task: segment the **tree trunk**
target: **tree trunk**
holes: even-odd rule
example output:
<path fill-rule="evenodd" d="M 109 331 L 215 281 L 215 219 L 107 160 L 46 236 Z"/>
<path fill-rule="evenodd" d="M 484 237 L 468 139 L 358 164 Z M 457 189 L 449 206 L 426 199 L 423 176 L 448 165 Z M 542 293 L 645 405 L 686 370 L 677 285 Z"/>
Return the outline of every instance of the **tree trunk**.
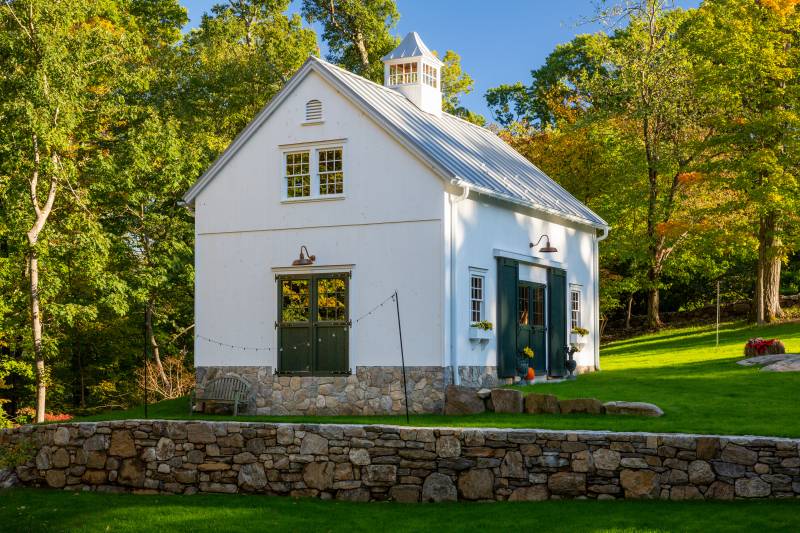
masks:
<path fill-rule="evenodd" d="M 659 290 L 657 286 L 654 286 L 648 289 L 647 306 L 647 327 L 650 329 L 658 329 L 662 327 L 663 323 L 660 318 L 659 307 L 660 303 L 659 302 L 660 295 L 659 294 Z"/>
<path fill-rule="evenodd" d="M 153 309 L 153 301 L 151 300 L 147 303 L 146 314 L 146 332 L 149 344 L 152 350 L 157 371 L 165 389 L 169 393 L 169 397 L 171 397 L 172 385 L 165 372 L 160 357 L 160 352 L 158 343 L 154 336 L 152 321 Z"/>
<path fill-rule="evenodd" d="M 32 337 L 35 360 L 36 392 L 36 423 L 44 422 L 46 395 L 46 381 L 44 357 L 42 347 L 42 330 L 40 310 L 38 254 L 36 250 L 36 235 L 30 240 L 29 263 L 31 314 Z"/>
<path fill-rule="evenodd" d="M 761 325 L 765 324 L 764 315 L 764 269 L 766 253 L 763 236 L 765 226 L 763 216 L 759 221 L 758 244 L 758 251 L 757 266 L 754 295 L 754 304 L 753 302 L 754 318 L 756 324 Z"/>
<path fill-rule="evenodd" d="M 781 240 L 776 237 L 777 227 L 775 213 L 771 213 L 764 218 L 763 246 L 764 250 L 763 277 L 763 317 L 765 322 L 772 322 L 782 317 L 783 313 L 780 304 L 781 253 Z"/>
<path fill-rule="evenodd" d="M 626 330 L 631 329 L 632 307 L 633 305 L 634 295 L 630 294 L 628 298 L 625 323 L 624 328 Z"/>
<path fill-rule="evenodd" d="M 370 65 L 368 53 L 363 34 L 361 31 L 357 31 L 355 35 L 354 43 L 359 54 L 360 59 L 365 75 L 369 72 Z"/>

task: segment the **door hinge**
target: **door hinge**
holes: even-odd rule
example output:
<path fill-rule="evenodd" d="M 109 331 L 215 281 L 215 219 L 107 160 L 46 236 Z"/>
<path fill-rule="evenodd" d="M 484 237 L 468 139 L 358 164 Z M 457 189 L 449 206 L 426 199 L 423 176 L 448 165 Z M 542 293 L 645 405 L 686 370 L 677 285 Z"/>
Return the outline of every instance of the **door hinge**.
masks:
<path fill-rule="evenodd" d="M 348 327 L 352 328 L 352 319 L 348 319 L 347 323 Z"/>
<path fill-rule="evenodd" d="M 278 322 L 276 320 L 274 323 L 274 327 L 276 330 L 279 326 Z"/>

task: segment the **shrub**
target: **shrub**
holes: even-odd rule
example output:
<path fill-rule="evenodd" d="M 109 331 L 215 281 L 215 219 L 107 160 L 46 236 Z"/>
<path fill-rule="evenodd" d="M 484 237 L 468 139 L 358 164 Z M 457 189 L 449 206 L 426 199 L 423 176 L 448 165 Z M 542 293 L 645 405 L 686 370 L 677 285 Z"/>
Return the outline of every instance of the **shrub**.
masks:
<path fill-rule="evenodd" d="M 0 469 L 13 468 L 24 464 L 33 459 L 35 455 L 36 449 L 34 443 L 29 440 L 22 440 L 15 444 L 0 445 Z"/>

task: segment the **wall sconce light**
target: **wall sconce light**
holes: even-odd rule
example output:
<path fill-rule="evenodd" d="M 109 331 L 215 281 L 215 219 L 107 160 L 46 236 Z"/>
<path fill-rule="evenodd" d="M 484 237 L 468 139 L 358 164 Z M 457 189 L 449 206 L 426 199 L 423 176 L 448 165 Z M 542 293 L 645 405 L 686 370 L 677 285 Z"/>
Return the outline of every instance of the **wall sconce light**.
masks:
<path fill-rule="evenodd" d="M 315 255 L 310 255 L 305 245 L 300 246 L 300 253 L 299 258 L 293 261 L 292 264 L 294 266 L 303 266 L 312 265 L 316 259 Z"/>
<path fill-rule="evenodd" d="M 530 248 L 534 248 L 534 247 L 538 246 L 542 239 L 545 239 L 545 246 L 541 247 L 538 251 L 542 253 L 554 253 L 558 252 L 558 249 L 552 246 L 550 242 L 549 235 L 544 234 L 534 243 L 529 243 Z"/>

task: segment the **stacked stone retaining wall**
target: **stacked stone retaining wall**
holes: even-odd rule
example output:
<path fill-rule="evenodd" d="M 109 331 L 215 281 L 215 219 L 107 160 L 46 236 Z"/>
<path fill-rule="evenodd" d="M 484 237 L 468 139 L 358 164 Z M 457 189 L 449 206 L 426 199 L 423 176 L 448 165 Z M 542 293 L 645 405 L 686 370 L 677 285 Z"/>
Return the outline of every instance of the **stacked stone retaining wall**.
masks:
<path fill-rule="evenodd" d="M 412 428 L 385 426 L 328 425 L 134 420 L 127 421 L 30 426 L 0 431 L 0 448 L 30 449 L 30 460 L 11 471 L 0 471 L 4 483 L 72 490 L 150 493 L 259 493 L 359 501 L 382 500 L 415 501 L 657 498 L 669 499 L 800 498 L 800 439 L 574 431 Z"/>

